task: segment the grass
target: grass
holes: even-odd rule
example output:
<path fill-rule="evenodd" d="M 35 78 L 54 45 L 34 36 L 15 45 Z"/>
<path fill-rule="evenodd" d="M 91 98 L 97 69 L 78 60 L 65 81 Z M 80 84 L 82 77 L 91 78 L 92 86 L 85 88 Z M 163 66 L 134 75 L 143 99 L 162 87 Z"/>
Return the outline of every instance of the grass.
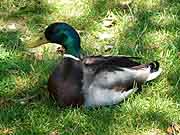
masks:
<path fill-rule="evenodd" d="M 0 3 L 0 94 L 0 134 L 7 134 L 28 135 L 32 134 L 43 135 L 57 132 L 60 134 L 84 134 L 88 135 L 101 134 L 114 135 L 121 134 L 140 134 L 144 135 L 155 134 L 166 134 L 167 127 L 173 122 L 180 123 L 180 91 L 180 52 L 180 4 L 179 0 L 135 0 L 128 6 L 124 7 L 122 0 L 114 0 L 110 2 L 103 0 L 81 0 L 68 1 L 62 0 L 45 0 L 39 1 L 33 0 L 29 1 L 25 0 L 2 0 Z M 74 26 L 76 29 L 81 31 L 82 48 L 92 55 L 96 55 L 100 54 L 107 55 L 124 55 L 139 56 L 144 59 L 141 61 L 159 60 L 163 69 L 163 73 L 158 79 L 145 85 L 142 93 L 129 97 L 126 101 L 114 106 L 87 109 L 83 107 L 79 108 L 59 108 L 49 99 L 47 91 L 47 81 L 49 76 L 59 59 L 59 55 L 55 53 L 46 47 L 35 49 L 35 54 L 25 48 L 24 44 L 35 35 L 43 31 L 46 26 L 51 23 L 58 21 L 64 21 Z M 103 19 L 109 14 L 113 15 L 116 21 L 112 27 L 108 28 L 102 26 Z M 105 32 L 111 34 L 111 38 L 102 40 L 98 36 Z M 105 50 L 108 45 L 114 46 L 111 50 Z"/>

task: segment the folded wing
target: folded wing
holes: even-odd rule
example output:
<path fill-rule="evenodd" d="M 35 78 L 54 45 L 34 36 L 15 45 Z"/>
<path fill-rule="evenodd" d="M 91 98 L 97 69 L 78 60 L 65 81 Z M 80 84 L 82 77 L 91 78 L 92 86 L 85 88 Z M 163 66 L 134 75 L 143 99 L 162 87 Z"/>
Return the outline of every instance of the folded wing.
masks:
<path fill-rule="evenodd" d="M 87 106 L 96 105 L 108 105 L 117 103 L 121 101 L 127 97 L 132 93 L 138 90 L 139 89 L 141 89 L 141 85 L 146 81 L 152 80 L 159 76 L 161 72 L 161 69 L 159 68 L 159 64 L 157 61 L 147 64 L 141 64 L 135 60 L 139 59 L 141 59 L 136 57 L 114 56 L 108 56 L 104 57 L 100 56 L 91 56 L 93 57 L 88 57 L 84 58 L 83 63 L 83 81 L 84 85 L 83 88 L 83 92 L 85 93 L 87 101 L 86 102 Z"/>

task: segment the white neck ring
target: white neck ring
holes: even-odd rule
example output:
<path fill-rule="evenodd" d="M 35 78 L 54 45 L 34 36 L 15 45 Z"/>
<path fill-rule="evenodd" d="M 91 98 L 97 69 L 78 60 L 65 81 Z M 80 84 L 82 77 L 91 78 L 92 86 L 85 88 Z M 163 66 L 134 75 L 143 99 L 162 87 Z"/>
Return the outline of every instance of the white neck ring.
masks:
<path fill-rule="evenodd" d="M 70 58 L 73 59 L 77 61 L 80 61 L 80 59 L 70 54 L 64 54 L 65 59 L 66 58 Z"/>

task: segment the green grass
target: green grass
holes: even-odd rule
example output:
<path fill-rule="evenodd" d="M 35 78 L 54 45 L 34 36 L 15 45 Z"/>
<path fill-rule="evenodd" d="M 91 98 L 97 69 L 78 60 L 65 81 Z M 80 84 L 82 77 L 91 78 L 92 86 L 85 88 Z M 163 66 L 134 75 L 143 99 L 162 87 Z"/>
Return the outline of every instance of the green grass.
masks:
<path fill-rule="evenodd" d="M 110 2 L 103 0 L 76 0 L 72 1 L 62 0 L 30 0 L 1 0 L 0 3 L 0 134 L 4 133 L 6 129 L 9 134 L 26 135 L 35 134 L 40 135 L 48 134 L 54 131 L 60 132 L 58 134 L 94 135 L 105 134 L 109 135 L 136 134 L 148 135 L 152 133 L 165 134 L 168 126 L 173 122 L 180 123 L 180 52 L 180 4 L 179 0 L 134 0 L 127 9 L 122 9 L 122 0 L 114 0 Z M 53 70 L 57 62 L 61 57 L 57 54 L 49 50 L 48 47 L 35 49 L 36 53 L 42 53 L 43 57 L 38 59 L 37 54 L 36 56 L 24 47 L 28 40 L 43 30 L 49 24 L 57 21 L 64 21 L 74 26 L 76 29 L 81 31 L 82 47 L 88 54 L 95 55 L 101 54 L 106 55 L 124 55 L 139 56 L 143 58 L 143 61 L 159 60 L 163 69 L 162 75 L 156 80 L 144 85 L 143 92 L 137 95 L 133 95 L 123 102 L 115 106 L 95 108 L 88 109 L 83 107 L 79 108 L 58 108 L 48 96 L 47 87 L 48 76 Z M 116 24 L 109 28 L 103 27 L 102 22 L 109 12 L 116 18 Z M 112 38 L 104 40 L 99 40 L 98 35 L 104 32 L 110 33 Z M 112 50 L 106 51 L 107 44 L 113 46 Z M 17 28 L 12 28 L 14 24 Z"/>

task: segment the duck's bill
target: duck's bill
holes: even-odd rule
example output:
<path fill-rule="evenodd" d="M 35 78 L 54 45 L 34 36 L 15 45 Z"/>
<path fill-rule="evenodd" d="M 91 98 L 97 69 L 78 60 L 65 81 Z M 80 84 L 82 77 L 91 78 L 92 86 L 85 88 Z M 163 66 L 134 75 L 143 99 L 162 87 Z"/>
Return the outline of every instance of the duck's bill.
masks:
<path fill-rule="evenodd" d="M 46 38 L 44 34 L 41 35 L 30 41 L 29 42 L 26 46 L 28 48 L 34 48 L 40 46 L 44 44 L 49 43 L 49 42 Z"/>

